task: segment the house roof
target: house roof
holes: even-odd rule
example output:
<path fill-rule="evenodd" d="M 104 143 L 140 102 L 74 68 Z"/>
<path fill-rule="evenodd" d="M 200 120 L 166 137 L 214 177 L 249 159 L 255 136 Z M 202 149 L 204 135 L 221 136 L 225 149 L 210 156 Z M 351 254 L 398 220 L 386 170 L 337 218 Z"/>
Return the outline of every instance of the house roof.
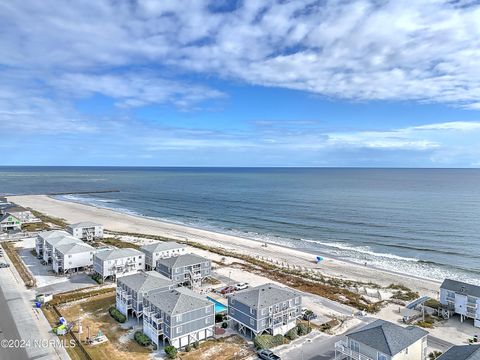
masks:
<path fill-rule="evenodd" d="M 83 243 L 67 243 L 69 244 L 60 245 L 56 247 L 56 250 L 65 255 L 70 254 L 74 254 L 87 252 L 91 252 L 95 249 L 93 247 L 87 244 Z"/>
<path fill-rule="evenodd" d="M 180 267 L 187 266 L 209 261 L 211 261 L 201 256 L 194 254 L 183 254 L 185 255 L 181 255 L 174 257 L 167 258 L 165 259 L 161 259 L 157 261 L 157 264 L 160 263 L 170 268 Z"/>
<path fill-rule="evenodd" d="M 103 226 L 102 225 L 97 223 L 91 222 L 85 221 L 87 222 L 81 222 L 73 224 L 70 224 L 68 227 L 73 229 L 76 228 L 95 227 Z"/>
<path fill-rule="evenodd" d="M 53 237 L 46 239 L 46 243 L 47 243 L 56 248 L 62 245 L 71 244 L 85 244 L 81 240 L 74 237 L 70 235 L 66 236 L 61 235 L 59 236 Z"/>
<path fill-rule="evenodd" d="M 204 308 L 208 306 L 214 306 L 214 304 L 207 299 L 186 288 L 181 287 L 176 289 L 146 296 L 145 298 L 155 306 L 171 316 L 180 314 Z"/>
<path fill-rule="evenodd" d="M 2 222 L 7 219 L 7 218 L 11 216 L 12 217 L 13 217 L 18 221 L 20 221 L 20 219 L 18 219 L 15 215 L 8 213 L 3 214 L 5 215 L 1 215 L 0 220 L 0 222 Z"/>
<path fill-rule="evenodd" d="M 151 244 L 145 245 L 140 248 L 140 249 L 145 251 L 144 252 L 152 253 L 157 252 L 182 248 L 186 248 L 186 245 L 177 243 L 178 242 L 174 242 L 168 241 L 170 242 L 156 242 Z"/>
<path fill-rule="evenodd" d="M 394 356 L 398 353 L 414 343 L 428 334 L 428 332 L 415 326 L 410 326 L 405 328 L 390 322 L 382 320 L 377 320 L 359 329 L 346 334 L 347 337 L 375 349 L 380 352 L 390 356 Z"/>
<path fill-rule="evenodd" d="M 25 212 L 30 211 L 22 207 L 12 203 L 7 203 L 9 204 L 2 205 L 2 207 L 3 211 L 10 212 L 10 213 Z"/>
<path fill-rule="evenodd" d="M 288 288 L 277 286 L 279 285 L 269 283 L 263 285 L 251 288 L 228 296 L 230 299 L 237 301 L 250 307 L 250 308 L 259 309 L 265 308 L 281 302 L 287 301 L 295 297 L 300 296 L 300 293 Z"/>
<path fill-rule="evenodd" d="M 135 274 L 124 276 L 118 279 L 118 283 L 119 282 L 124 284 L 131 289 L 137 292 L 146 292 L 157 289 L 167 287 L 173 284 L 172 280 L 166 277 L 155 271 L 149 271 L 147 272 L 140 272 Z"/>
<path fill-rule="evenodd" d="M 474 296 L 476 297 L 480 297 L 480 286 L 478 286 L 459 281 L 451 279 L 445 279 L 440 287 L 441 288 L 448 290 L 453 291 L 457 293 Z"/>
<path fill-rule="evenodd" d="M 461 346 L 454 346 L 452 347 L 438 358 L 438 360 L 480 360 L 480 345 L 463 345 Z"/>
<path fill-rule="evenodd" d="M 94 255 L 98 258 L 104 261 L 107 260 L 111 260 L 135 256 L 144 255 L 143 253 L 135 249 L 131 248 L 123 248 L 119 249 L 115 248 L 116 249 L 112 249 L 100 250 Z"/>

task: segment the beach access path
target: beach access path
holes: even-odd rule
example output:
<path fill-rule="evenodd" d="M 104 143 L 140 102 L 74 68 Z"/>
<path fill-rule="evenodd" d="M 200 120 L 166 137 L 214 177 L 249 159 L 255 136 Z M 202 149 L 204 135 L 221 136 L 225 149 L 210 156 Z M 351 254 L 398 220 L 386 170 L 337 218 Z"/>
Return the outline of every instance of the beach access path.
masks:
<path fill-rule="evenodd" d="M 103 224 L 106 230 L 162 236 L 181 241 L 193 241 L 209 246 L 221 248 L 238 253 L 252 256 L 257 255 L 293 265 L 321 270 L 324 275 L 332 277 L 364 282 L 372 282 L 384 286 L 394 283 L 407 286 L 423 295 L 438 297 L 439 282 L 374 268 L 332 258 L 324 255 L 324 261 L 316 265 L 314 254 L 278 245 L 270 244 L 266 247 L 261 242 L 237 236 L 230 235 L 163 221 L 118 212 L 77 203 L 58 200 L 44 195 L 29 195 L 27 196 L 12 196 L 7 199 L 22 206 L 31 208 L 53 217 L 62 218 L 71 223 L 83 221 L 93 221 Z"/>

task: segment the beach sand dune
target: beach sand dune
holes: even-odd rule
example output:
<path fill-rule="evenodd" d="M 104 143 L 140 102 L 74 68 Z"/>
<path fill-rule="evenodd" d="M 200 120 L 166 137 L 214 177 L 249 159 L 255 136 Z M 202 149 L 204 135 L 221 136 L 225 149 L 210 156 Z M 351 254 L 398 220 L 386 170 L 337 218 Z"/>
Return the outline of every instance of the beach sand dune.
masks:
<path fill-rule="evenodd" d="M 48 215 L 65 219 L 69 223 L 84 221 L 93 221 L 101 223 L 108 230 L 162 236 L 183 241 L 187 240 L 201 243 L 205 245 L 224 248 L 242 254 L 253 256 L 257 255 L 293 265 L 321 270 L 323 274 L 327 276 L 366 282 L 371 282 L 386 286 L 392 283 L 402 284 L 422 294 L 437 297 L 439 283 L 431 280 L 423 279 L 360 265 L 324 256 L 325 260 L 317 265 L 315 261 L 315 255 L 282 246 L 270 244 L 266 247 L 257 241 L 240 237 L 157 220 L 127 214 L 77 203 L 58 200 L 44 195 L 10 196 L 9 200 L 25 207 L 29 207 Z"/>

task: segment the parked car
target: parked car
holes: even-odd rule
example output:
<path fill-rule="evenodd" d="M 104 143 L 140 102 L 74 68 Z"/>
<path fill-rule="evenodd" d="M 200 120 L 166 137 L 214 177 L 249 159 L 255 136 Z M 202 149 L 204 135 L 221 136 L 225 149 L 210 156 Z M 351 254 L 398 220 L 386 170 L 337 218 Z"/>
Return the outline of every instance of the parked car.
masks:
<path fill-rule="evenodd" d="M 220 293 L 224 295 L 227 294 L 229 294 L 235 291 L 235 287 L 231 286 L 227 286 L 220 290 Z"/>
<path fill-rule="evenodd" d="M 239 283 L 235 285 L 235 290 L 243 290 L 248 288 L 249 287 L 248 283 Z"/>
<path fill-rule="evenodd" d="M 10 267 L 10 264 L 6 263 L 0 263 L 0 268 L 6 268 Z"/>
<path fill-rule="evenodd" d="M 281 358 L 277 355 L 272 352 L 273 351 L 267 350 L 260 350 L 256 352 L 258 353 L 257 354 L 260 359 L 267 360 L 281 360 Z"/>

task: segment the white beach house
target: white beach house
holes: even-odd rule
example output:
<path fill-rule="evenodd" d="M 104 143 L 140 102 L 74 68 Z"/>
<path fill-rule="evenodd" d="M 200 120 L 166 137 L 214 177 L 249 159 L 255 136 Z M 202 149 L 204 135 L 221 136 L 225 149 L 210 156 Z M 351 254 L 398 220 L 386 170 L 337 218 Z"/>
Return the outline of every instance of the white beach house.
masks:
<path fill-rule="evenodd" d="M 468 318 L 473 319 L 473 323 L 475 327 L 480 327 L 480 286 L 470 284 L 463 282 L 450 279 L 445 279 L 440 288 L 440 302 L 442 306 L 442 315 L 447 318 L 454 314 L 459 314 L 461 322 Z"/>
<path fill-rule="evenodd" d="M 115 280 L 119 277 L 136 273 L 140 270 L 145 270 L 145 254 L 133 248 L 128 248 L 116 249 L 109 248 L 105 249 L 99 249 L 94 257 L 94 271 L 100 275 L 103 279 L 111 278 Z"/>
<path fill-rule="evenodd" d="M 159 259 L 163 259 L 177 256 L 186 254 L 187 249 L 186 245 L 175 242 L 157 242 L 143 246 L 139 249 L 146 255 L 145 262 L 147 270 L 154 270 Z"/>
<path fill-rule="evenodd" d="M 76 243 L 72 242 L 70 243 L 56 246 L 52 258 L 52 266 L 55 273 L 65 274 L 73 271 L 77 271 L 91 269 L 93 265 L 93 259 L 95 252 L 95 248 L 85 243 Z"/>
<path fill-rule="evenodd" d="M 5 232 L 16 231 L 20 231 L 21 229 L 22 223 L 20 219 L 13 215 L 9 213 L 7 213 L 3 215 L 0 215 L 0 230 Z"/>
<path fill-rule="evenodd" d="M 81 239 L 85 241 L 92 241 L 96 239 L 103 238 L 104 232 L 103 225 L 97 223 L 91 222 L 80 222 L 67 226 L 67 231 L 73 236 L 77 238 Z"/>

